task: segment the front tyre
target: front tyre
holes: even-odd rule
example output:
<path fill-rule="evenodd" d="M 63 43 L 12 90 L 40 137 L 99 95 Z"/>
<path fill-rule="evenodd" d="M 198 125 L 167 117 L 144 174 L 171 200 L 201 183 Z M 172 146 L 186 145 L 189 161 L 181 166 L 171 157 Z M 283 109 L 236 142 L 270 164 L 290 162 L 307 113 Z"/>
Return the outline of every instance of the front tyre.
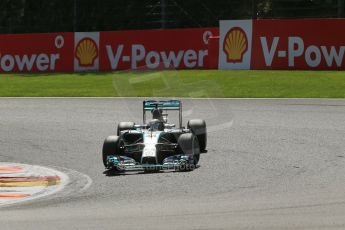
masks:
<path fill-rule="evenodd" d="M 103 145 L 102 154 L 102 158 L 104 166 L 107 167 L 107 157 L 113 155 L 119 155 L 120 151 L 119 144 L 119 136 L 110 136 L 106 138 Z"/>
<path fill-rule="evenodd" d="M 190 129 L 193 134 L 197 136 L 199 143 L 201 153 L 202 151 L 203 153 L 206 149 L 207 145 L 207 131 L 206 124 L 205 120 L 197 119 L 192 119 L 194 120 L 189 120 L 187 124 L 187 128 Z"/>
<path fill-rule="evenodd" d="M 192 133 L 184 133 L 186 134 L 182 134 L 178 139 L 178 145 L 180 149 L 180 151 L 182 151 L 185 156 L 188 156 L 188 161 L 190 162 L 185 162 L 188 167 L 189 166 L 189 171 L 193 170 L 198 163 L 198 162 L 200 158 L 200 149 L 198 140 L 196 136 Z M 187 166 L 186 170 L 188 170 L 188 168 Z"/>

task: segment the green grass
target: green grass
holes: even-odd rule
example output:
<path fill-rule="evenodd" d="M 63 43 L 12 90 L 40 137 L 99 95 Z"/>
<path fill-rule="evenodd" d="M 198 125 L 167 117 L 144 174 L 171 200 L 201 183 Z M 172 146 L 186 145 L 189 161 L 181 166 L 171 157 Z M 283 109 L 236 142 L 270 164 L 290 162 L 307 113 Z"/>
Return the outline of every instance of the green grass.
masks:
<path fill-rule="evenodd" d="M 90 96 L 97 97 L 111 96 L 176 97 L 217 97 L 240 98 L 345 98 L 345 72 L 335 71 L 332 72 L 324 71 L 222 71 L 190 70 L 192 71 L 128 72 L 100 73 L 65 74 L 0 74 L 0 96 L 19 97 L 25 96 L 34 97 L 43 97 L 47 96 L 56 97 L 62 96 L 75 97 L 86 97 Z"/>

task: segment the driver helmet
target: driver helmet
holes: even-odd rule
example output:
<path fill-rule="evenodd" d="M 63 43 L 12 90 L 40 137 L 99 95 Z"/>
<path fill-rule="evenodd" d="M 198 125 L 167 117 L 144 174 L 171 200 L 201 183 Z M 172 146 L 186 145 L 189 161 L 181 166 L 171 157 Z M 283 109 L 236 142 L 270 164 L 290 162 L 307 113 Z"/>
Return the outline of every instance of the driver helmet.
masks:
<path fill-rule="evenodd" d="M 164 129 L 164 123 L 161 121 L 157 119 L 154 119 L 149 122 L 150 130 L 153 131 L 163 131 Z"/>
<path fill-rule="evenodd" d="M 156 109 L 154 109 L 151 111 L 152 115 L 152 119 L 157 119 L 163 121 L 162 111 L 163 113 L 162 109 L 154 108 Z"/>

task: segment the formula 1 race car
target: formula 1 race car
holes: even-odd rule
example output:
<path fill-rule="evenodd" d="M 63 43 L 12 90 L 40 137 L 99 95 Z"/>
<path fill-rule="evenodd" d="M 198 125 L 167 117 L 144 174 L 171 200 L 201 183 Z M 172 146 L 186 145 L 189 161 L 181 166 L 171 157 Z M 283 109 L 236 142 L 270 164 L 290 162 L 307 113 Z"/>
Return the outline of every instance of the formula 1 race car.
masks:
<path fill-rule="evenodd" d="M 207 133 L 206 124 L 204 120 L 197 119 L 189 120 L 186 127 L 182 127 L 182 103 L 178 100 L 164 100 L 160 101 L 150 100 L 145 100 L 143 103 L 143 125 L 137 125 L 133 122 L 119 122 L 116 136 L 110 136 L 106 138 L 103 145 L 102 156 L 104 166 L 109 170 L 121 171 L 136 170 L 143 170 L 146 172 L 156 172 L 162 170 L 166 170 L 191 171 L 196 167 L 199 161 L 201 153 L 206 151 L 207 139 Z M 168 123 L 168 111 L 174 110 L 179 112 L 179 126 L 177 127 L 173 124 Z M 148 122 L 146 122 L 146 112 L 151 112 L 153 118 Z"/>

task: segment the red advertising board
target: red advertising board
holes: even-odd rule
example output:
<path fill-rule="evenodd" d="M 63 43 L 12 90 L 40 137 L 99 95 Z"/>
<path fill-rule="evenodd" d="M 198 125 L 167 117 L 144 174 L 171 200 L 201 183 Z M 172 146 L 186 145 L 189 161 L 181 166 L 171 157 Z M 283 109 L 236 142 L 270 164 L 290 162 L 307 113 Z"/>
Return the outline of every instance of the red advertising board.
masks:
<path fill-rule="evenodd" d="M 297 69 L 302 70 L 341 70 L 345 69 L 344 55 L 345 51 L 345 19 L 297 19 L 295 20 L 255 20 L 221 21 L 221 36 L 219 52 L 220 56 L 219 68 L 224 69 L 282 69 L 293 70 Z M 240 54 L 247 58 L 238 58 L 236 63 L 227 58 Z M 238 32 L 243 38 L 236 36 L 231 37 L 229 33 L 234 30 L 243 32 Z"/>
<path fill-rule="evenodd" d="M 208 37 L 219 34 L 218 28 L 200 28 L 196 29 L 154 30 L 129 31 L 107 32 L 63 33 L 39 34 L 0 35 L 0 72 L 64 72 L 98 70 L 104 71 L 138 69 L 184 69 L 207 68 L 208 54 Z"/>
<path fill-rule="evenodd" d="M 205 68 L 208 54 L 208 50 L 207 45 L 209 36 L 214 35 L 218 35 L 219 31 L 218 28 L 202 28 L 198 29 L 187 29 L 165 30 L 121 31 L 123 32 L 100 32 L 100 70 L 105 71 L 115 70 L 140 69 L 183 69 L 188 68 L 192 69 L 197 68 Z"/>
<path fill-rule="evenodd" d="M 33 34 L 11 35 L 0 35 L 0 72 L 69 72 L 73 71 L 74 35 L 73 33 L 53 33 L 49 34 Z"/>
<path fill-rule="evenodd" d="M 307 19 L 303 20 L 261 20 L 253 21 L 253 39 L 252 62 L 252 69 L 333 69 L 345 69 L 344 56 L 345 46 L 345 20 L 329 19 Z"/>

